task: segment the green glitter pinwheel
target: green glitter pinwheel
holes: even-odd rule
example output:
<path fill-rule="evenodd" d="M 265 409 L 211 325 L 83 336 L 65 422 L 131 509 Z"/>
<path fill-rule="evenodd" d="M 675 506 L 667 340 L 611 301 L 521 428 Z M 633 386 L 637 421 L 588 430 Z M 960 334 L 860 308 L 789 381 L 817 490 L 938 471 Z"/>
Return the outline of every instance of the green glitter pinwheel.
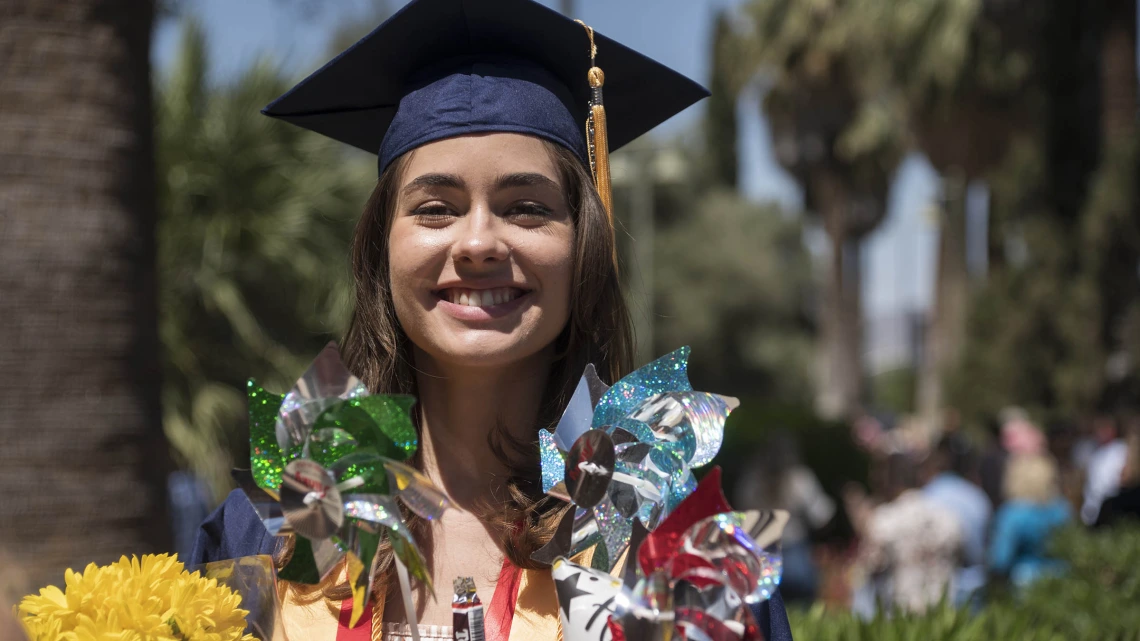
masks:
<path fill-rule="evenodd" d="M 250 418 L 252 483 L 243 487 L 272 535 L 295 535 L 294 553 L 279 578 L 314 585 L 338 568 L 347 555 L 347 575 L 354 594 L 351 626 L 355 626 L 373 589 L 377 550 L 384 535 L 391 541 L 402 588 L 408 586 L 408 572 L 432 590 L 431 579 L 421 553 L 397 506 L 397 499 L 418 516 L 435 521 L 449 505 L 448 497 L 422 474 L 403 462 L 413 456 L 419 441 L 409 413 L 415 398 L 395 395 L 370 395 L 363 383 L 346 369 L 334 344 L 329 343 L 288 394 L 281 396 L 267 392 L 252 380 L 248 384 Z"/>

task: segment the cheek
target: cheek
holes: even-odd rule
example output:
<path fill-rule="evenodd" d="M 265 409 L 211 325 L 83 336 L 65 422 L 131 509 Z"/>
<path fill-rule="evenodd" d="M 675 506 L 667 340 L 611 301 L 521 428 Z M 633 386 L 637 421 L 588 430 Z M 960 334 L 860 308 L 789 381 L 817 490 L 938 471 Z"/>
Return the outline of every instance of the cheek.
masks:
<path fill-rule="evenodd" d="M 548 246 L 543 252 L 539 254 L 538 267 L 544 275 L 545 287 L 549 300 L 549 311 L 557 316 L 559 321 L 564 322 L 569 316 L 569 311 L 572 289 L 574 264 L 573 255 L 573 235 L 570 231 L 562 242 Z"/>
<path fill-rule="evenodd" d="M 431 280 L 437 276 L 446 257 L 446 247 L 441 247 L 439 242 L 430 235 L 408 229 L 400 221 L 396 221 L 389 236 L 389 268 L 391 293 L 398 315 L 402 317 L 407 313 L 412 313 L 419 306 L 410 304 L 415 301 L 420 289 L 417 285 Z"/>

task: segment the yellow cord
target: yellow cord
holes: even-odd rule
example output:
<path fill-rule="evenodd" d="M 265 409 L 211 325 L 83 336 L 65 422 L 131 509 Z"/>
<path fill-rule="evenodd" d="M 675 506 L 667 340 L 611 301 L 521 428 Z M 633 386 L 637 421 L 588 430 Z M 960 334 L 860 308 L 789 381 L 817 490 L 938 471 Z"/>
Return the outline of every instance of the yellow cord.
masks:
<path fill-rule="evenodd" d="M 587 75 L 593 96 L 590 107 L 590 114 L 586 124 L 586 129 L 590 163 L 597 191 L 604 206 L 611 228 L 611 232 L 615 231 L 614 218 L 614 208 L 609 158 L 609 146 L 606 114 L 602 94 L 605 78 L 603 71 L 595 65 L 597 52 L 593 29 L 580 20 L 575 20 L 586 29 L 590 43 L 591 67 Z M 616 240 L 614 246 L 614 264 L 617 268 Z"/>

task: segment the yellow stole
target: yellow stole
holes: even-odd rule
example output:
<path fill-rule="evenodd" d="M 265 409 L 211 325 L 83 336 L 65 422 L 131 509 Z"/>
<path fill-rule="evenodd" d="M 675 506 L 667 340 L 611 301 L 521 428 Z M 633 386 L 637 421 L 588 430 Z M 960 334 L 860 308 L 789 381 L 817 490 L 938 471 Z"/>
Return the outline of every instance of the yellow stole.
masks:
<path fill-rule="evenodd" d="M 342 601 L 324 598 L 321 593 L 323 587 L 346 580 L 344 571 L 315 589 L 311 586 L 304 586 L 282 581 L 279 590 L 282 626 L 289 641 L 336 641 Z M 526 641 L 561 640 L 562 636 L 555 586 L 549 569 L 539 570 L 522 570 L 519 584 L 515 610 L 508 641 Z M 373 607 L 371 637 L 373 641 L 383 641 L 384 602 L 378 598 Z M 577 554 L 572 560 L 587 567 L 591 561 L 593 549 Z M 624 554 L 613 573 L 619 573 L 625 561 Z"/>

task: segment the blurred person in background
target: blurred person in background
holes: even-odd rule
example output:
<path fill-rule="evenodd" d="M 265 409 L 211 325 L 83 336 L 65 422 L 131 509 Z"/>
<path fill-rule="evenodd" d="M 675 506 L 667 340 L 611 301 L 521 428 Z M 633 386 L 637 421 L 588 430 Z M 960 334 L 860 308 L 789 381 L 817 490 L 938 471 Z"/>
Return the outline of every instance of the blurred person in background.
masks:
<path fill-rule="evenodd" d="M 1063 566 L 1060 561 L 1047 557 L 1047 540 L 1055 530 L 1072 519 L 1072 510 L 1060 493 L 1057 482 L 1057 465 L 1050 456 L 1041 454 L 1026 454 L 1011 457 L 1006 471 L 1004 492 L 1006 500 L 995 515 L 988 556 L 989 569 L 992 574 L 1008 579 L 1014 586 L 1022 587 L 1046 573 L 1059 571 Z"/>
<path fill-rule="evenodd" d="M 1046 440 L 1044 435 L 1030 420 L 1027 412 L 1019 407 L 1007 407 L 1000 412 L 994 422 L 990 424 L 991 441 L 982 456 L 980 471 L 980 484 L 994 506 L 999 506 L 1004 499 L 1004 474 L 1009 457 L 1019 454 L 1042 454 L 1046 449 Z"/>
<path fill-rule="evenodd" d="M 984 491 L 970 479 L 974 477 L 972 450 L 968 442 L 959 433 L 948 433 L 939 441 L 923 465 L 923 474 L 927 480 L 921 491 L 927 499 L 953 513 L 957 519 L 963 538 L 963 552 L 962 563 L 956 573 L 954 585 L 953 600 L 956 605 L 960 605 L 985 584 L 985 546 L 993 510 L 991 502 Z"/>
<path fill-rule="evenodd" d="M 986 422 L 987 439 L 985 447 L 980 457 L 979 468 L 979 481 L 981 487 L 989 499 L 992 506 L 999 506 L 1002 500 L 1002 483 L 1008 454 L 1001 443 L 1001 418 L 994 418 Z"/>
<path fill-rule="evenodd" d="M 784 509 L 790 513 L 790 519 L 784 530 L 782 539 L 783 571 L 780 588 L 786 603 L 810 604 L 817 596 L 819 579 L 810 541 L 810 535 L 830 522 L 836 511 L 836 504 L 823 489 L 813 471 L 801 463 L 799 449 L 792 435 L 780 429 L 765 440 L 735 488 L 733 505 L 738 509 Z"/>
<path fill-rule="evenodd" d="M 918 473 L 909 454 L 890 454 L 885 463 L 886 502 L 874 507 L 860 492 L 849 489 L 844 498 L 847 509 L 860 540 L 857 564 L 865 576 L 863 584 L 856 588 L 851 609 L 866 619 L 873 617 L 878 609 L 898 609 L 909 612 L 923 612 L 953 590 L 953 584 L 963 551 L 963 535 L 957 518 L 953 512 L 926 497 L 918 488 Z"/>
<path fill-rule="evenodd" d="M 1019 408 L 1013 408 L 1004 413 L 1001 430 L 1001 439 L 1002 447 L 1010 456 L 1039 455 L 1046 453 L 1047 442 L 1044 434 L 1029 418 L 1027 413 Z"/>
<path fill-rule="evenodd" d="M 1105 500 L 1100 509 L 1095 523 L 1098 527 L 1105 526 L 1110 526 L 1126 519 L 1140 520 L 1140 427 L 1133 423 L 1128 430 L 1125 440 L 1127 447 L 1126 462 L 1121 474 L 1120 489 L 1116 495 Z"/>
<path fill-rule="evenodd" d="M 1096 416 L 1093 422 L 1093 437 L 1097 443 L 1088 460 L 1084 490 L 1084 498 L 1080 513 L 1081 520 L 1090 526 L 1096 522 L 1102 503 L 1109 497 L 1116 495 L 1119 490 L 1128 452 L 1128 447 L 1124 440 L 1120 438 L 1118 421 L 1115 416 L 1106 413 Z"/>
<path fill-rule="evenodd" d="M 1078 512 L 1083 501 L 1083 494 L 1085 467 L 1079 464 L 1077 458 L 1078 431 L 1076 425 L 1068 420 L 1054 420 L 1049 423 L 1046 429 L 1048 451 L 1058 465 L 1058 484 L 1062 495 L 1069 503 Z"/>

